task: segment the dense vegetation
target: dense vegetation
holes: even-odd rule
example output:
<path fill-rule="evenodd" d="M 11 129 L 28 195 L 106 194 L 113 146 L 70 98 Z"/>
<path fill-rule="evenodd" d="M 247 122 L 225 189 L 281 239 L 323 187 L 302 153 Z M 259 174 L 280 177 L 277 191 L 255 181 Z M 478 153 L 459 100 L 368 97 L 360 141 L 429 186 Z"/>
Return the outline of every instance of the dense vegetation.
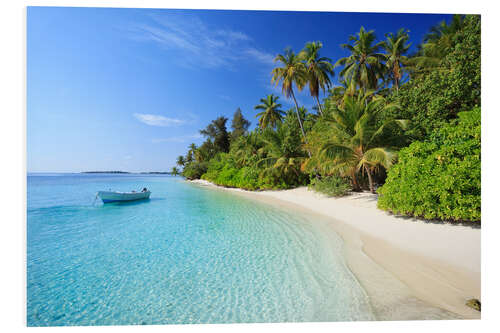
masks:
<path fill-rule="evenodd" d="M 192 144 L 185 156 L 179 156 L 177 163 L 182 168 L 182 175 L 189 179 L 205 179 L 220 185 L 252 190 L 289 188 L 309 184 L 311 188 L 335 196 L 354 191 L 369 190 L 374 193 L 381 185 L 379 207 L 403 214 L 450 220 L 480 221 L 480 17 L 455 15 L 450 23 L 442 22 L 431 28 L 414 54 L 410 54 L 409 32 L 404 29 L 386 34 L 384 40 L 378 40 L 374 32 L 362 28 L 342 46 L 350 54 L 334 62 L 321 54 L 322 42 L 310 42 L 299 52 L 288 49 L 275 57 L 276 66 L 271 73 L 271 82 L 281 87 L 282 97 L 271 94 L 261 99 L 254 107 L 259 126 L 249 132 L 250 123 L 237 108 L 229 129 L 227 117 L 218 117 L 200 132 L 207 140 L 198 147 Z M 294 94 L 306 88 L 314 102 L 313 111 L 299 105 Z M 279 98 L 289 98 L 295 107 L 285 110 Z M 338 70 L 338 84 L 334 85 L 332 80 Z M 327 93 L 324 99 L 319 98 L 321 92 Z"/>
<path fill-rule="evenodd" d="M 398 163 L 389 170 L 387 181 L 379 190 L 380 196 L 378 203 L 379 207 L 400 214 L 419 216 L 430 219 L 478 221 L 481 217 L 481 140 L 481 119 L 480 108 L 475 108 L 471 111 L 459 113 L 459 119 L 446 124 L 441 128 L 436 130 L 427 141 L 416 141 L 400 151 Z"/>

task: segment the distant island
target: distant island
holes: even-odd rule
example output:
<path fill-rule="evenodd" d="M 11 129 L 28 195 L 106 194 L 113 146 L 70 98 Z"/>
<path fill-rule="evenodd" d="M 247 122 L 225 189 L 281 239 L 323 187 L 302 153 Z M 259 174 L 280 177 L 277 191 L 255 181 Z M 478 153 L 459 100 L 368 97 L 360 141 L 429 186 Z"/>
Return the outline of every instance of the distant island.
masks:
<path fill-rule="evenodd" d="M 84 171 L 80 173 L 91 174 L 134 174 L 172 174 L 169 172 L 164 172 L 166 171 L 160 172 L 161 171 L 149 172 L 135 172 L 117 171 Z"/>
<path fill-rule="evenodd" d="M 80 173 L 87 173 L 92 174 L 97 173 L 101 174 L 99 173 L 104 173 L 121 174 L 128 174 L 131 172 L 119 171 L 85 171 Z"/>
<path fill-rule="evenodd" d="M 165 172 L 140 172 L 140 174 L 171 174 L 171 172 L 167 172 L 163 171 Z"/>

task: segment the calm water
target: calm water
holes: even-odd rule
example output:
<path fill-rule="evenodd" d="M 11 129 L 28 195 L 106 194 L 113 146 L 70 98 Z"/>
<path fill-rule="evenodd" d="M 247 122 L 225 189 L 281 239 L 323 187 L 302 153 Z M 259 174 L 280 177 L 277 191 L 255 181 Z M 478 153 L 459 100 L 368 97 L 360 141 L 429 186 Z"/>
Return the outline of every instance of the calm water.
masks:
<path fill-rule="evenodd" d="M 62 174 L 29 174 L 28 179 L 27 275 L 27 321 L 29 326 L 202 323 L 337 321 L 373 319 L 366 295 L 346 266 L 342 253 L 342 239 L 328 231 L 323 221 L 308 222 L 305 216 L 263 204 L 225 192 L 203 187 L 169 176 Z M 152 192 L 151 200 L 126 204 L 103 204 L 99 201 L 93 202 L 98 189 L 126 190 L 148 187 Z"/>

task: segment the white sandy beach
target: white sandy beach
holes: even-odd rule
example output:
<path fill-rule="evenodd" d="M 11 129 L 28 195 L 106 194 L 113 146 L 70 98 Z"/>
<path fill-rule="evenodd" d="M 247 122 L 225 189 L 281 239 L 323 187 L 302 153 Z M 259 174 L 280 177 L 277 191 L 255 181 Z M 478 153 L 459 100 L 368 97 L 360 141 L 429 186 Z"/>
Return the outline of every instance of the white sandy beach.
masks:
<path fill-rule="evenodd" d="M 389 214 L 376 208 L 377 196 L 369 193 L 357 193 L 341 198 L 329 198 L 303 187 L 290 190 L 253 192 L 219 187 L 202 180 L 197 180 L 193 183 L 230 191 L 269 203 L 304 211 L 311 216 L 318 214 L 332 221 L 332 229 L 343 237 L 348 265 L 368 294 L 375 314 L 381 320 L 442 319 L 467 318 L 471 319 L 480 318 L 480 313 L 464 305 L 468 299 L 474 298 L 481 299 L 481 276 L 480 271 L 481 229 L 467 226 L 428 222 Z"/>

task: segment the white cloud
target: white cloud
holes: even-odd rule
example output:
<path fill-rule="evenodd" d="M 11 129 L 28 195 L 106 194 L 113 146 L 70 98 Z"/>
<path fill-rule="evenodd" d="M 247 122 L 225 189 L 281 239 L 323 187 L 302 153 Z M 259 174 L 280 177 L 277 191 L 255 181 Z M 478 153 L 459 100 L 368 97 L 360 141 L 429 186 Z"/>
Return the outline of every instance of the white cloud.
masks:
<path fill-rule="evenodd" d="M 152 139 L 153 144 L 154 143 L 169 142 L 173 142 L 182 143 L 195 140 L 202 138 L 202 135 L 198 133 L 197 134 L 181 136 L 171 137 L 168 138 Z"/>
<path fill-rule="evenodd" d="M 150 24 L 136 24 L 132 29 L 133 33 L 131 37 L 137 40 L 150 41 L 171 52 L 177 52 L 179 56 L 175 58 L 180 64 L 190 67 L 200 67 L 211 68 L 226 67 L 232 70 L 241 60 L 254 61 L 266 64 L 272 63 L 273 55 L 260 50 L 254 46 L 252 38 L 243 32 L 229 29 L 218 29 L 208 26 L 196 16 L 182 15 L 171 13 L 152 16 L 154 23 Z"/>
<path fill-rule="evenodd" d="M 174 118 L 170 118 L 159 115 L 147 114 L 134 113 L 133 116 L 140 121 L 148 125 L 152 126 L 167 127 L 174 126 L 178 126 L 183 124 L 187 122 L 186 121 L 181 119 Z"/>
<path fill-rule="evenodd" d="M 273 65 L 275 56 L 271 54 L 265 52 L 259 51 L 259 50 L 252 47 L 250 47 L 244 51 L 246 54 L 252 57 L 265 64 Z"/>

